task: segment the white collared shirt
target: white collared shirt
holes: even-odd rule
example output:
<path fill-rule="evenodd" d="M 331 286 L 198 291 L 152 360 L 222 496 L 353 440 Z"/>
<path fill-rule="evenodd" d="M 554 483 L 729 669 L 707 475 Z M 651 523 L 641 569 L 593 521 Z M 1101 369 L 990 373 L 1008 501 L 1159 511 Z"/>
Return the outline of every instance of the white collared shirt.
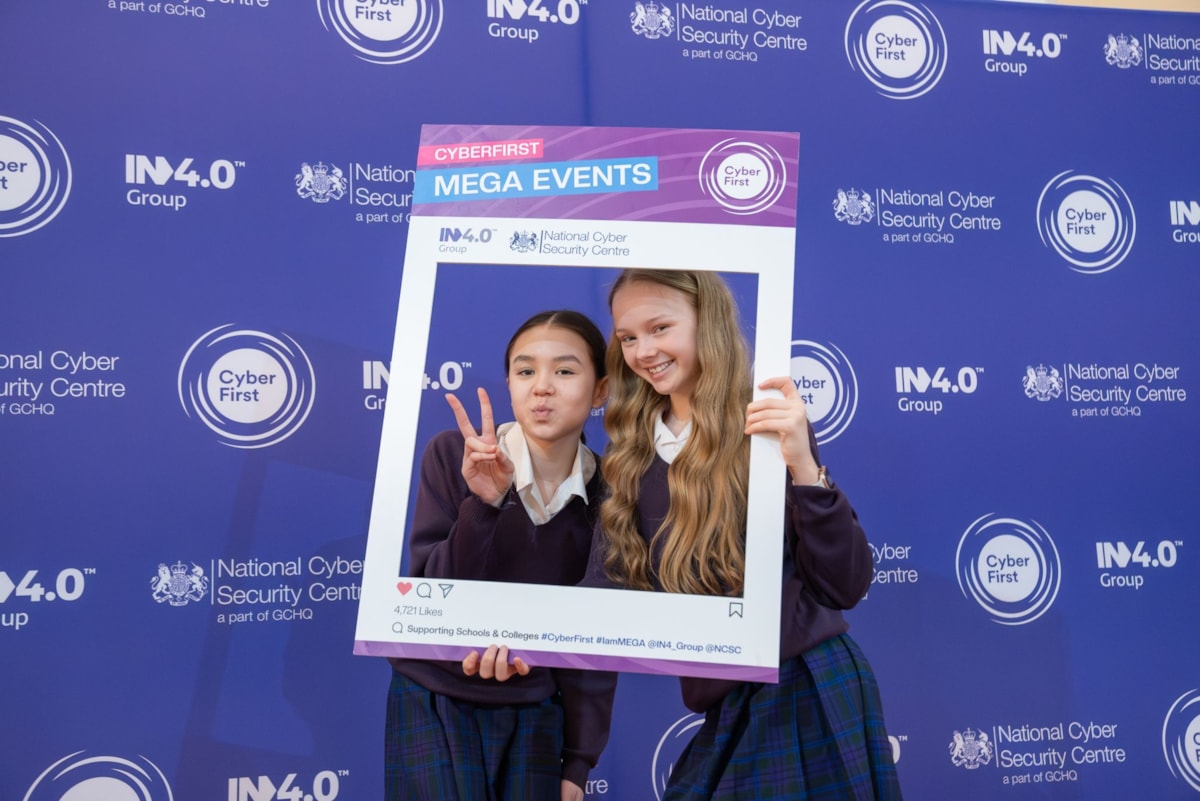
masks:
<path fill-rule="evenodd" d="M 692 432 L 692 423 L 690 419 L 678 435 L 672 432 L 665 422 L 664 417 L 660 415 L 655 418 L 654 431 L 654 443 L 656 452 L 666 463 L 671 464 L 686 444 Z"/>
<path fill-rule="evenodd" d="M 575 495 L 588 503 L 587 484 L 595 474 L 597 467 L 595 455 L 580 441 L 571 472 L 548 501 L 543 499 L 533 473 L 533 466 L 526 438 L 518 423 L 510 422 L 502 425 L 496 430 L 499 448 L 512 463 L 514 468 L 513 485 L 532 521 L 538 525 L 545 524 L 567 505 Z M 503 497 L 497 505 L 503 503 Z"/>
<path fill-rule="evenodd" d="M 656 453 L 668 464 L 672 463 L 687 442 L 692 432 L 692 423 L 690 419 L 681 432 L 677 435 L 672 432 L 666 424 L 663 415 L 655 418 L 654 431 L 654 441 Z M 826 486 L 819 480 L 810 485 L 822 487 Z"/>

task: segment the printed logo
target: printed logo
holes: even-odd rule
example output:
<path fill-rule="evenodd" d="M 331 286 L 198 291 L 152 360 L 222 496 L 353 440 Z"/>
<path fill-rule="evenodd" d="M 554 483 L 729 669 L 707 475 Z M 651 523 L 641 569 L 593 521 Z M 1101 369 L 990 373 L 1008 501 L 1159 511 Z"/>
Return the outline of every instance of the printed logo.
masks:
<path fill-rule="evenodd" d="M 964 596 L 974 599 L 996 622 L 1006 625 L 1020 625 L 1034 621 L 1047 611 L 1055 600 L 1060 587 L 1061 571 L 1059 556 L 1053 541 L 1045 530 L 1037 523 L 987 514 L 974 521 L 962 535 L 956 553 L 958 583 Z"/>
<path fill-rule="evenodd" d="M 646 3 L 635 3 L 635 11 L 630 14 L 631 27 L 634 33 L 652 40 L 672 36 L 675 26 L 669 6 L 660 6 L 652 0 Z"/>
<path fill-rule="evenodd" d="M 898 0 L 864 0 L 850 16 L 845 31 L 845 52 L 852 68 L 862 73 L 885 98 L 900 100 L 913 99 L 924 95 L 937 85 L 946 69 L 947 41 L 939 21 L 927 7 Z"/>
<path fill-rule="evenodd" d="M 235 185 L 238 169 L 247 167 L 245 161 L 220 158 L 211 160 L 206 168 L 193 157 L 180 157 L 175 166 L 167 156 L 127 153 L 125 157 L 125 182 L 132 187 L 125 194 L 126 202 L 134 206 L 168 208 L 179 212 L 188 205 L 189 195 L 183 194 L 184 188 L 206 190 L 210 189 L 227 190 Z M 149 186 L 149 190 L 138 189 L 139 186 Z M 164 191 L 153 191 L 160 186 Z"/>
<path fill-rule="evenodd" d="M 833 204 L 835 219 L 855 226 L 873 219 L 875 212 L 875 208 L 869 193 L 852 188 L 848 190 L 843 190 L 839 188 Z"/>
<path fill-rule="evenodd" d="M 203 600 L 208 593 L 209 580 L 200 566 L 193 563 L 190 569 L 181 560 L 170 566 L 163 562 L 158 565 L 157 575 L 151 580 L 152 596 L 157 603 L 165 602 L 174 607 L 185 606 L 190 602 Z"/>
<path fill-rule="evenodd" d="M 347 188 L 347 181 L 341 169 L 335 165 L 327 165 L 322 162 L 313 165 L 302 163 L 300 174 L 295 175 L 296 192 L 301 198 L 310 199 L 316 203 L 326 203 L 332 200 L 339 200 L 345 195 Z"/>
<path fill-rule="evenodd" d="M 1186 782 L 1194 790 L 1200 793 L 1200 691 L 1193 689 L 1180 696 L 1172 705 L 1165 718 L 1162 735 L 1163 753 L 1172 775 Z"/>
<path fill-rule="evenodd" d="M 792 342 L 792 357 L 790 363 L 790 376 L 804 401 L 819 444 L 825 444 L 834 440 L 848 428 L 856 411 L 858 395 L 857 379 L 852 366 L 843 352 L 832 344 L 823 345 L 810 341 L 798 340 Z"/>
<path fill-rule="evenodd" d="M 520 253 L 525 253 L 537 250 L 539 242 L 538 235 L 534 232 L 522 230 L 515 232 L 510 240 L 510 249 Z"/>
<path fill-rule="evenodd" d="M 1039 401 L 1047 401 L 1056 399 L 1062 395 L 1064 387 L 1064 381 L 1058 369 L 1054 367 L 1047 367 L 1043 364 L 1039 364 L 1036 368 L 1032 366 L 1027 366 L 1025 376 L 1022 381 L 1025 394 L 1027 398 L 1035 398 Z"/>
<path fill-rule="evenodd" d="M 28 124 L 8 117 L 0 116 L 0 237 L 20 236 L 36 230 L 47 224 L 61 211 L 70 194 L 72 173 L 69 157 L 60 140 L 47 128 L 39 123 Z"/>
<path fill-rule="evenodd" d="M 1123 34 L 1114 37 L 1110 34 L 1104 47 L 1105 60 L 1108 64 L 1124 69 L 1135 67 L 1141 64 L 1143 57 L 1142 47 L 1137 39 Z"/>
<path fill-rule="evenodd" d="M 984 67 L 987 72 L 1012 74 L 1019 78 L 1025 76 L 1029 71 L 1031 63 L 1036 63 L 1037 59 L 1056 59 L 1061 55 L 1063 44 L 1069 37 L 1067 33 L 1046 32 L 1040 36 L 1030 31 L 1015 32 L 1005 29 L 984 29 L 983 34 Z"/>
<path fill-rule="evenodd" d="M 120 799 L 124 801 L 173 801 L 173 794 L 164 774 L 153 762 L 141 755 L 132 760 L 110 755 L 88 756 L 86 751 L 78 751 L 67 756 L 47 768 L 34 782 L 25 795 L 23 801 L 65 801 L 69 799 Z"/>
<path fill-rule="evenodd" d="M 704 715 L 692 713 L 681 717 L 664 732 L 655 749 L 652 760 L 652 784 L 656 801 L 662 801 L 669 777 L 676 763 L 696 732 L 704 723 Z"/>
<path fill-rule="evenodd" d="M 1119 265 L 1131 251 L 1136 233 L 1136 221 L 1132 202 L 1118 183 L 1069 170 L 1057 175 L 1046 185 L 1038 199 L 1037 216 L 1039 234 L 1044 245 L 1053 248 L 1078 273 L 1097 274 L 1109 271 Z"/>
<path fill-rule="evenodd" d="M 587 7 L 587 0 L 554 0 L 543 6 L 542 0 L 487 0 L 487 18 L 494 20 L 508 20 L 515 24 L 494 21 L 487 24 L 487 33 L 494 38 L 517 40 L 532 44 L 541 37 L 541 31 L 556 25 L 571 26 L 580 22 L 583 7 Z"/>
<path fill-rule="evenodd" d="M 1200 202 L 1194 200 L 1169 200 L 1170 219 L 1173 229 L 1171 233 L 1172 240 L 1177 243 L 1185 243 L 1196 244 L 1200 243 Z"/>
<path fill-rule="evenodd" d="M 924 366 L 901 366 L 894 367 L 896 393 L 900 395 L 896 407 L 902 412 L 924 412 L 938 415 L 944 410 L 946 402 L 952 398 L 972 395 L 979 389 L 979 375 L 986 373 L 984 366 L 963 366 L 956 369 L 943 366 L 932 368 L 932 372 Z M 919 396 L 932 395 L 931 399 Z"/>
<path fill-rule="evenodd" d="M 731 138 L 722 141 L 710 149 L 702 159 L 699 171 L 699 178 L 702 190 L 730 213 L 741 215 L 757 214 L 773 206 L 783 194 L 787 180 L 786 166 L 781 155 L 772 147 L 752 142 Z"/>
<path fill-rule="evenodd" d="M 211 330 L 194 342 L 183 358 L 178 375 L 179 398 L 186 414 L 197 418 L 218 436 L 221 444 L 247 449 L 271 446 L 286 439 L 302 426 L 311 410 L 315 395 L 315 374 L 308 356 L 295 340 L 286 334 L 275 335 L 253 330 L 237 329 L 230 323 Z"/>
<path fill-rule="evenodd" d="M 954 731 L 949 747 L 951 761 L 954 766 L 973 770 L 989 763 L 996 749 L 985 732 L 976 732 L 973 728 L 968 728 L 964 731 Z"/>
<path fill-rule="evenodd" d="M 355 50 L 359 58 L 375 64 L 398 64 L 410 61 L 422 55 L 437 40 L 443 21 L 443 0 L 317 0 L 317 6 L 323 27 L 334 31 Z"/>

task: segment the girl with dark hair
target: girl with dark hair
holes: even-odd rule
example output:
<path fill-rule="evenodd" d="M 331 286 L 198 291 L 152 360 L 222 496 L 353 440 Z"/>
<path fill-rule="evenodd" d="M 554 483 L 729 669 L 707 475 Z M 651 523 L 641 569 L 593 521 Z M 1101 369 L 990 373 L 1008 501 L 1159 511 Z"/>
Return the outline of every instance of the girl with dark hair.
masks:
<path fill-rule="evenodd" d="M 614 328 L 607 355 L 610 395 L 604 419 L 610 441 L 602 468 L 611 495 L 603 502 L 586 584 L 668 592 L 737 596 L 743 593 L 750 434 L 776 437 L 789 474 L 785 523 L 779 684 L 766 684 L 682 677 L 683 702 L 706 719 L 672 771 L 663 801 L 690 799 L 900 799 L 900 792 L 875 679 L 842 614 L 865 595 L 873 569 L 868 543 L 850 503 L 822 466 L 804 404 L 789 376 L 769 379 L 758 388 L 779 393 L 752 401 L 749 358 L 732 295 L 720 277 L 709 272 L 628 270 L 620 275 L 609 296 Z"/>
<path fill-rule="evenodd" d="M 606 398 L 604 337 L 588 317 L 570 310 L 535 314 L 515 332 L 505 352 L 505 372 L 515 422 L 496 427 L 487 391 L 479 389 L 481 425 L 477 432 L 460 400 L 447 394 L 459 428 L 435 435 L 423 455 L 410 544 L 410 571 L 413 576 L 572 585 L 584 576 L 603 486 L 596 455 L 582 443 L 584 423 Z M 508 678 L 507 650 L 492 647 L 485 671 L 474 652 L 463 663 L 395 659 L 388 699 L 385 742 L 386 798 L 429 801 L 581 801 L 588 773 L 607 742 L 616 674 L 563 669 L 532 668 L 515 659 L 515 673 L 502 684 L 490 678 Z M 502 664 L 494 676 L 492 661 L 498 652 Z"/>

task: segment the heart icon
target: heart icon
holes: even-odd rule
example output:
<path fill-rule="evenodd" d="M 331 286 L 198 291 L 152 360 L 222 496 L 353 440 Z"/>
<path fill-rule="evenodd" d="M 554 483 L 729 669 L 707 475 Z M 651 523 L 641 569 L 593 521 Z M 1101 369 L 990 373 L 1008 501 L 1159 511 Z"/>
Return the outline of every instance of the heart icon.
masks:
<path fill-rule="evenodd" d="M 401 581 L 396 585 L 401 594 L 405 595 L 412 589 L 413 585 L 411 582 Z"/>

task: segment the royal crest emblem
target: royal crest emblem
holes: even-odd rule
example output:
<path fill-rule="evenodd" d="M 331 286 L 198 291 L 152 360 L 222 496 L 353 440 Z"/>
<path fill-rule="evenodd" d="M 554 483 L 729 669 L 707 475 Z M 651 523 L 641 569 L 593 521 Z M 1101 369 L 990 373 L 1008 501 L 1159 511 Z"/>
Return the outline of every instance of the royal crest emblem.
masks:
<path fill-rule="evenodd" d="M 510 241 L 510 249 L 522 253 L 530 252 L 537 249 L 538 245 L 538 238 L 537 234 L 529 231 L 515 231 Z"/>
<path fill-rule="evenodd" d="M 994 753 L 994 747 L 990 741 L 987 734 L 968 728 L 964 732 L 954 731 L 950 747 L 950 755 L 952 763 L 957 767 L 963 767 L 972 770 L 989 763 Z"/>
<path fill-rule="evenodd" d="M 630 21 L 633 32 L 648 39 L 656 39 L 671 36 L 674 30 L 675 23 L 668 6 L 660 6 L 652 0 L 646 3 L 635 3 L 635 12 L 630 14 Z"/>
<path fill-rule="evenodd" d="M 341 169 L 335 166 L 319 162 L 315 165 L 302 163 L 301 172 L 294 177 L 297 188 L 297 194 L 302 198 L 311 199 L 317 203 L 326 203 L 332 200 L 340 200 L 345 194 L 347 187 L 347 182 Z"/>
<path fill-rule="evenodd" d="M 171 606 L 186 606 L 189 602 L 203 600 L 208 591 L 209 581 L 201 567 L 193 564 L 190 570 L 184 562 L 180 561 L 173 565 L 159 564 L 157 574 L 152 580 L 153 599 L 159 603 L 166 602 Z"/>
<path fill-rule="evenodd" d="M 869 194 L 853 189 L 847 190 L 838 190 L 833 206 L 836 220 L 854 225 L 871 221 L 875 212 L 874 206 Z"/>
<path fill-rule="evenodd" d="M 1141 46 L 1137 39 L 1123 34 L 1114 37 L 1110 34 L 1104 47 L 1106 62 L 1110 65 L 1114 65 L 1122 69 L 1126 69 L 1137 66 L 1141 63 L 1143 55 Z"/>
<path fill-rule="evenodd" d="M 1026 374 L 1022 382 L 1026 396 L 1041 401 L 1049 401 L 1057 398 L 1062 395 L 1064 384 L 1061 375 L 1057 369 L 1052 367 L 1048 368 L 1043 364 L 1039 364 L 1037 367 L 1027 366 Z"/>

